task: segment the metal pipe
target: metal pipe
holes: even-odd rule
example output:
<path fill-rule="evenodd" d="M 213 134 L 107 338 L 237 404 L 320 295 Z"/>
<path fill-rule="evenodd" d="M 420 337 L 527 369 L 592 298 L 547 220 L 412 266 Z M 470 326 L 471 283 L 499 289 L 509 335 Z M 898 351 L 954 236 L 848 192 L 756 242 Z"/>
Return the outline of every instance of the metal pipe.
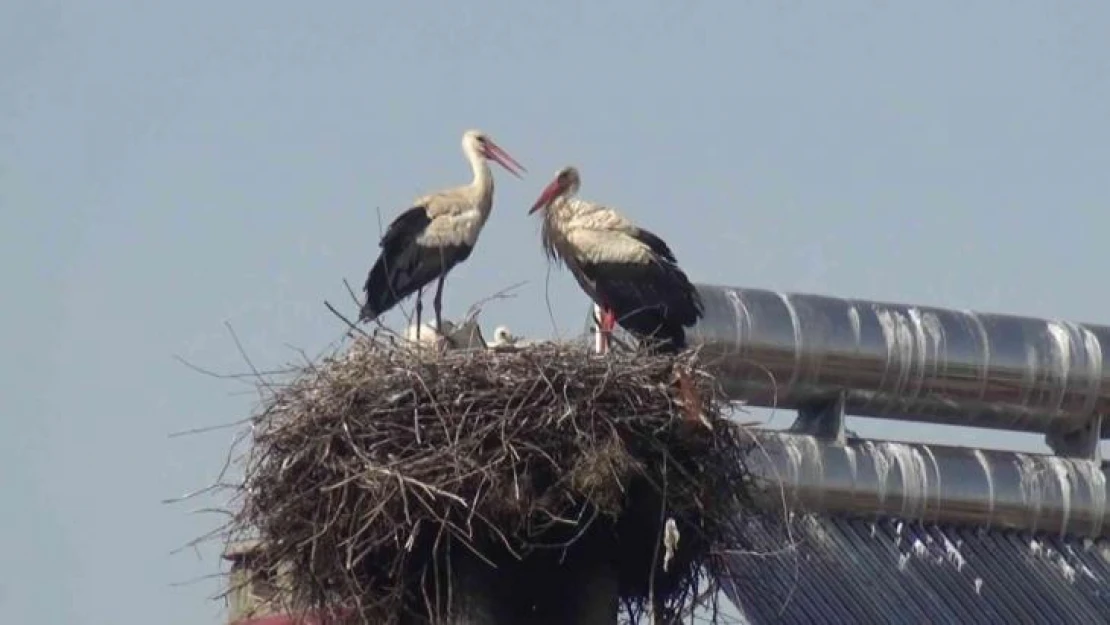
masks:
<path fill-rule="evenodd" d="M 1043 433 L 1067 433 L 1092 425 L 1096 416 L 1110 411 L 1110 367 L 1103 368 L 1103 345 L 1110 345 L 1110 328 L 1061 321 L 731 287 L 698 284 L 706 315 L 689 333 L 689 343 L 703 345 L 703 354 L 715 359 L 722 386 L 730 397 L 764 407 L 803 408 L 845 393 L 845 411 L 850 414 Z"/>
<path fill-rule="evenodd" d="M 757 448 L 749 455 L 749 468 L 760 481 L 759 498 L 766 509 L 786 508 L 859 517 L 896 517 L 902 520 L 1018 529 L 1097 538 L 1110 535 L 1110 511 L 1108 507 L 1110 464 L 1045 455 L 854 439 L 842 446 L 810 436 L 756 430 Z"/>

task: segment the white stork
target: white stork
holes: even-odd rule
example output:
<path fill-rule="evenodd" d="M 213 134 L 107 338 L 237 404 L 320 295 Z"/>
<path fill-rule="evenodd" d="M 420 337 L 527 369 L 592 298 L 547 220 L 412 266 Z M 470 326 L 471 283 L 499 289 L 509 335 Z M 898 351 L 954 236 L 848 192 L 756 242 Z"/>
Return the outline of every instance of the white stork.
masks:
<path fill-rule="evenodd" d="M 698 292 L 678 265 L 674 255 L 664 241 L 651 232 L 637 226 L 611 208 L 575 197 L 580 187 L 580 175 L 575 167 L 569 166 L 560 170 L 555 178 L 544 190 L 529 212 L 545 209 L 542 233 L 543 246 L 549 258 L 566 265 L 584 291 L 601 309 L 599 325 L 603 333 L 611 331 L 614 321 L 641 340 L 652 339 L 659 351 L 673 352 L 685 347 L 685 328 L 693 325 L 703 315 L 703 306 Z"/>
<path fill-rule="evenodd" d="M 416 312 L 416 327 L 420 329 L 423 288 L 438 278 L 433 304 L 437 331 L 442 331 L 442 294 L 445 276 L 455 266 L 468 258 L 492 210 L 494 183 L 487 159 L 494 161 L 519 178 L 525 169 L 481 131 L 469 130 L 462 136 L 462 148 L 474 174 L 470 184 L 433 193 L 419 198 L 390 224 L 380 243 L 382 250 L 365 283 L 366 300 L 360 311 L 360 321 L 372 321 L 413 293 L 417 293 Z"/>

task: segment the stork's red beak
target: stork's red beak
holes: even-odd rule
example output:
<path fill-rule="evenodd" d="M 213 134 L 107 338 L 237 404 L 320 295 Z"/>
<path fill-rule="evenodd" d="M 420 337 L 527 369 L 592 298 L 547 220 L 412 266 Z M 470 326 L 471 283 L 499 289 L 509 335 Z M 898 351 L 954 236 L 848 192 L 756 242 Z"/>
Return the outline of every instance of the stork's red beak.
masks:
<path fill-rule="evenodd" d="M 562 190 L 558 178 L 546 186 L 537 200 L 529 211 L 529 215 L 536 211 L 549 205 L 553 200 Z"/>
<path fill-rule="evenodd" d="M 497 163 L 518 178 L 522 178 L 522 172 L 528 171 L 503 149 L 491 141 L 487 140 L 486 145 L 485 156 L 489 159 Z"/>

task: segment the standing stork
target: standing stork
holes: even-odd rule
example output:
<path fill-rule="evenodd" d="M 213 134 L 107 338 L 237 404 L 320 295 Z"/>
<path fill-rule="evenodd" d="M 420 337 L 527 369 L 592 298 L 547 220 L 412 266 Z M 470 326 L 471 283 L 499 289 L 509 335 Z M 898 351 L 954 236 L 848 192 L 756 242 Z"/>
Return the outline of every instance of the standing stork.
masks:
<path fill-rule="evenodd" d="M 469 130 L 462 136 L 462 149 L 471 166 L 474 178 L 470 184 L 433 193 L 419 198 L 390 224 L 380 242 L 381 253 L 370 271 L 364 287 L 367 299 L 361 308 L 359 320 L 365 322 L 372 321 L 412 294 L 417 293 L 415 326 L 420 329 L 421 323 L 423 289 L 434 280 L 438 279 L 433 303 L 437 332 L 442 332 L 442 295 L 445 277 L 450 270 L 469 257 L 492 210 L 494 182 L 487 160 L 492 160 L 519 178 L 525 169 L 481 131 Z"/>
<path fill-rule="evenodd" d="M 694 324 L 703 315 L 703 306 L 698 292 L 678 265 L 675 257 L 665 242 L 653 233 L 635 225 L 612 208 L 576 198 L 581 182 L 578 170 L 571 165 L 560 170 L 553 181 L 547 186 L 529 212 L 545 209 L 542 231 L 543 246 L 549 258 L 566 265 L 581 287 L 600 309 L 600 330 L 604 333 L 611 331 L 615 321 L 641 340 L 654 339 L 660 352 L 675 352 L 685 347 L 685 328 Z"/>

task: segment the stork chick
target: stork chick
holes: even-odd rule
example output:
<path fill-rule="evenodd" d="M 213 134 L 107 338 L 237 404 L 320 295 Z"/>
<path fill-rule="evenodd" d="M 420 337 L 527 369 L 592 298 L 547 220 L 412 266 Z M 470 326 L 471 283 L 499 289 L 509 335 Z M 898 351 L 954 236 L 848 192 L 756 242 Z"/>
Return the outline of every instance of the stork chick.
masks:
<path fill-rule="evenodd" d="M 412 324 L 407 327 L 404 338 L 418 348 L 429 348 L 441 349 L 447 347 L 447 339 L 445 334 L 450 334 L 454 329 L 454 324 L 448 320 L 444 320 L 442 324 L 442 334 L 431 323 Z"/>
<path fill-rule="evenodd" d="M 532 345 L 532 341 L 525 340 L 518 336 L 512 334 L 509 328 L 504 325 L 500 325 L 495 328 L 493 341 L 489 344 L 489 348 L 498 351 L 508 351 Z"/>
<path fill-rule="evenodd" d="M 503 325 L 500 325 L 495 328 L 493 341 L 489 346 L 494 347 L 511 346 L 516 345 L 517 337 L 513 336 L 507 326 Z"/>
<path fill-rule="evenodd" d="M 432 347 L 439 350 L 454 349 L 478 349 L 486 347 L 480 328 L 475 320 L 468 320 L 460 324 L 456 324 L 448 320 L 443 320 L 440 332 L 431 323 L 424 323 L 419 326 L 412 324 L 406 330 L 405 339 L 421 348 Z"/>

